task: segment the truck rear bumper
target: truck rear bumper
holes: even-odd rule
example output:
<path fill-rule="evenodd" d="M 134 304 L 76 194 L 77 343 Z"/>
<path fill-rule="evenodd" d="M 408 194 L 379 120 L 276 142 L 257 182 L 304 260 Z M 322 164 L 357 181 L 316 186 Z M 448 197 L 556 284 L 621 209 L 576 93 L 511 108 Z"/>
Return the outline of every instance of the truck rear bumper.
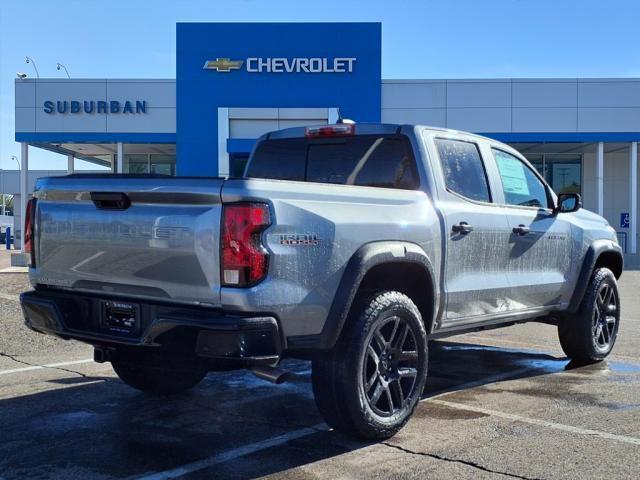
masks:
<path fill-rule="evenodd" d="M 100 347 L 128 348 L 135 347 L 141 348 L 154 347 L 176 354 L 214 360 L 234 366 L 247 366 L 276 362 L 284 349 L 276 319 L 269 316 L 239 316 L 208 308 L 178 307 L 170 305 L 143 303 L 137 300 L 122 300 L 104 296 L 82 295 L 46 290 L 37 290 L 21 294 L 20 299 L 26 326 L 35 331 L 68 339 L 74 339 Z M 117 302 L 117 306 L 131 307 L 132 328 L 115 327 L 106 321 L 112 311 L 106 310 Z"/>

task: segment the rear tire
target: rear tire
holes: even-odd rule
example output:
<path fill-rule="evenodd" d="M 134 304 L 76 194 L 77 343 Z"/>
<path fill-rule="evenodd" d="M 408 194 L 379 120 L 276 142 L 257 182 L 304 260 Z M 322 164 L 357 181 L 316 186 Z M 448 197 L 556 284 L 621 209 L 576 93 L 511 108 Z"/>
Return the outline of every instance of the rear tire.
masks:
<path fill-rule="evenodd" d="M 592 275 L 587 289 L 577 312 L 571 316 L 562 319 L 558 326 L 559 339 L 563 350 L 569 358 L 581 363 L 589 363 L 603 360 L 612 350 L 616 341 L 620 322 L 620 298 L 616 279 L 613 273 L 607 268 L 598 268 Z"/>
<path fill-rule="evenodd" d="M 330 426 L 343 433 L 368 440 L 386 439 L 396 434 L 408 421 L 421 397 L 426 381 L 428 356 L 426 331 L 418 308 L 406 295 L 393 291 L 379 292 L 353 306 L 341 336 L 332 350 L 313 359 L 312 380 L 314 394 L 319 411 Z"/>
<path fill-rule="evenodd" d="M 198 384 L 206 376 L 207 371 L 199 365 L 194 364 L 192 368 L 186 365 L 181 365 L 177 367 L 171 365 L 167 362 L 158 362 L 153 365 L 139 363 L 132 359 L 113 359 L 111 363 L 115 372 L 122 381 L 134 388 L 149 393 L 161 395 L 177 394 L 189 390 Z"/>

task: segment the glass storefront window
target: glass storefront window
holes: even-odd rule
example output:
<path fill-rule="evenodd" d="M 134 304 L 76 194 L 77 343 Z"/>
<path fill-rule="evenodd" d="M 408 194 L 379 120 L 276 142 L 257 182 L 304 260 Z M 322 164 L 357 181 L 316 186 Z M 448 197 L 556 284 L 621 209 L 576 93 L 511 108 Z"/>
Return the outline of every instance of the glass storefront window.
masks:
<path fill-rule="evenodd" d="M 124 172 L 132 174 L 145 174 L 149 173 L 148 162 L 148 155 L 144 154 L 124 154 Z"/>
<path fill-rule="evenodd" d="M 150 171 L 153 174 L 171 175 L 175 175 L 175 165 L 176 159 L 175 155 L 169 155 L 151 154 L 149 159 Z"/>
<path fill-rule="evenodd" d="M 556 193 L 581 193 L 581 181 L 582 159 L 581 155 L 561 155 L 557 156 L 551 155 L 545 155 L 545 161 L 546 177 Z"/>
<path fill-rule="evenodd" d="M 131 174 L 146 174 L 175 175 L 175 170 L 176 156 L 169 154 L 129 154 L 125 153 L 124 158 L 124 172 Z"/>
<path fill-rule="evenodd" d="M 582 155 L 578 154 L 541 154 L 531 155 L 527 154 L 526 157 L 545 179 L 557 194 L 564 193 L 581 193 L 582 167 Z"/>

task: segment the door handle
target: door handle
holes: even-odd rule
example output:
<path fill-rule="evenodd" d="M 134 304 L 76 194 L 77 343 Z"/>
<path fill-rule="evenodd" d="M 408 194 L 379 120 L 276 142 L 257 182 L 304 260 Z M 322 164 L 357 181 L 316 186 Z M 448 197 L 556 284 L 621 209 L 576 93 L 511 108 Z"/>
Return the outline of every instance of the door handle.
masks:
<path fill-rule="evenodd" d="M 466 234 L 472 231 L 473 231 L 473 227 L 463 220 L 462 222 L 452 225 L 452 231 L 455 233 Z"/>
<path fill-rule="evenodd" d="M 512 230 L 514 234 L 523 235 L 525 235 L 529 233 L 530 232 L 530 228 L 522 224 L 520 224 Z"/>
<path fill-rule="evenodd" d="M 90 197 L 92 201 L 98 209 L 119 210 L 125 210 L 129 208 L 131 204 L 130 198 L 124 192 L 90 192 Z"/>

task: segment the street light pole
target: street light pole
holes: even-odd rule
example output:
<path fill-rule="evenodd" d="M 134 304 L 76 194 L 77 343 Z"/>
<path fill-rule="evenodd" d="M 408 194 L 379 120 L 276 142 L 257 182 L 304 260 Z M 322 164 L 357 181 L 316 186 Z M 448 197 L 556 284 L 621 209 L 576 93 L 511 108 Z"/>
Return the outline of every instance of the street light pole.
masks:
<path fill-rule="evenodd" d="M 21 165 L 18 159 L 15 155 L 12 155 L 11 158 L 16 161 L 16 162 L 18 165 L 18 170 L 21 170 Z"/>
<path fill-rule="evenodd" d="M 57 70 L 65 69 L 64 70 L 68 78 L 69 80 L 70 78 L 70 76 L 68 71 L 65 65 L 61 63 L 57 63 Z"/>
<path fill-rule="evenodd" d="M 30 62 L 33 66 L 36 73 L 36 76 L 39 80 L 39 73 L 36 65 L 34 60 L 31 57 L 27 56 L 25 57 L 25 61 L 28 65 Z"/>

